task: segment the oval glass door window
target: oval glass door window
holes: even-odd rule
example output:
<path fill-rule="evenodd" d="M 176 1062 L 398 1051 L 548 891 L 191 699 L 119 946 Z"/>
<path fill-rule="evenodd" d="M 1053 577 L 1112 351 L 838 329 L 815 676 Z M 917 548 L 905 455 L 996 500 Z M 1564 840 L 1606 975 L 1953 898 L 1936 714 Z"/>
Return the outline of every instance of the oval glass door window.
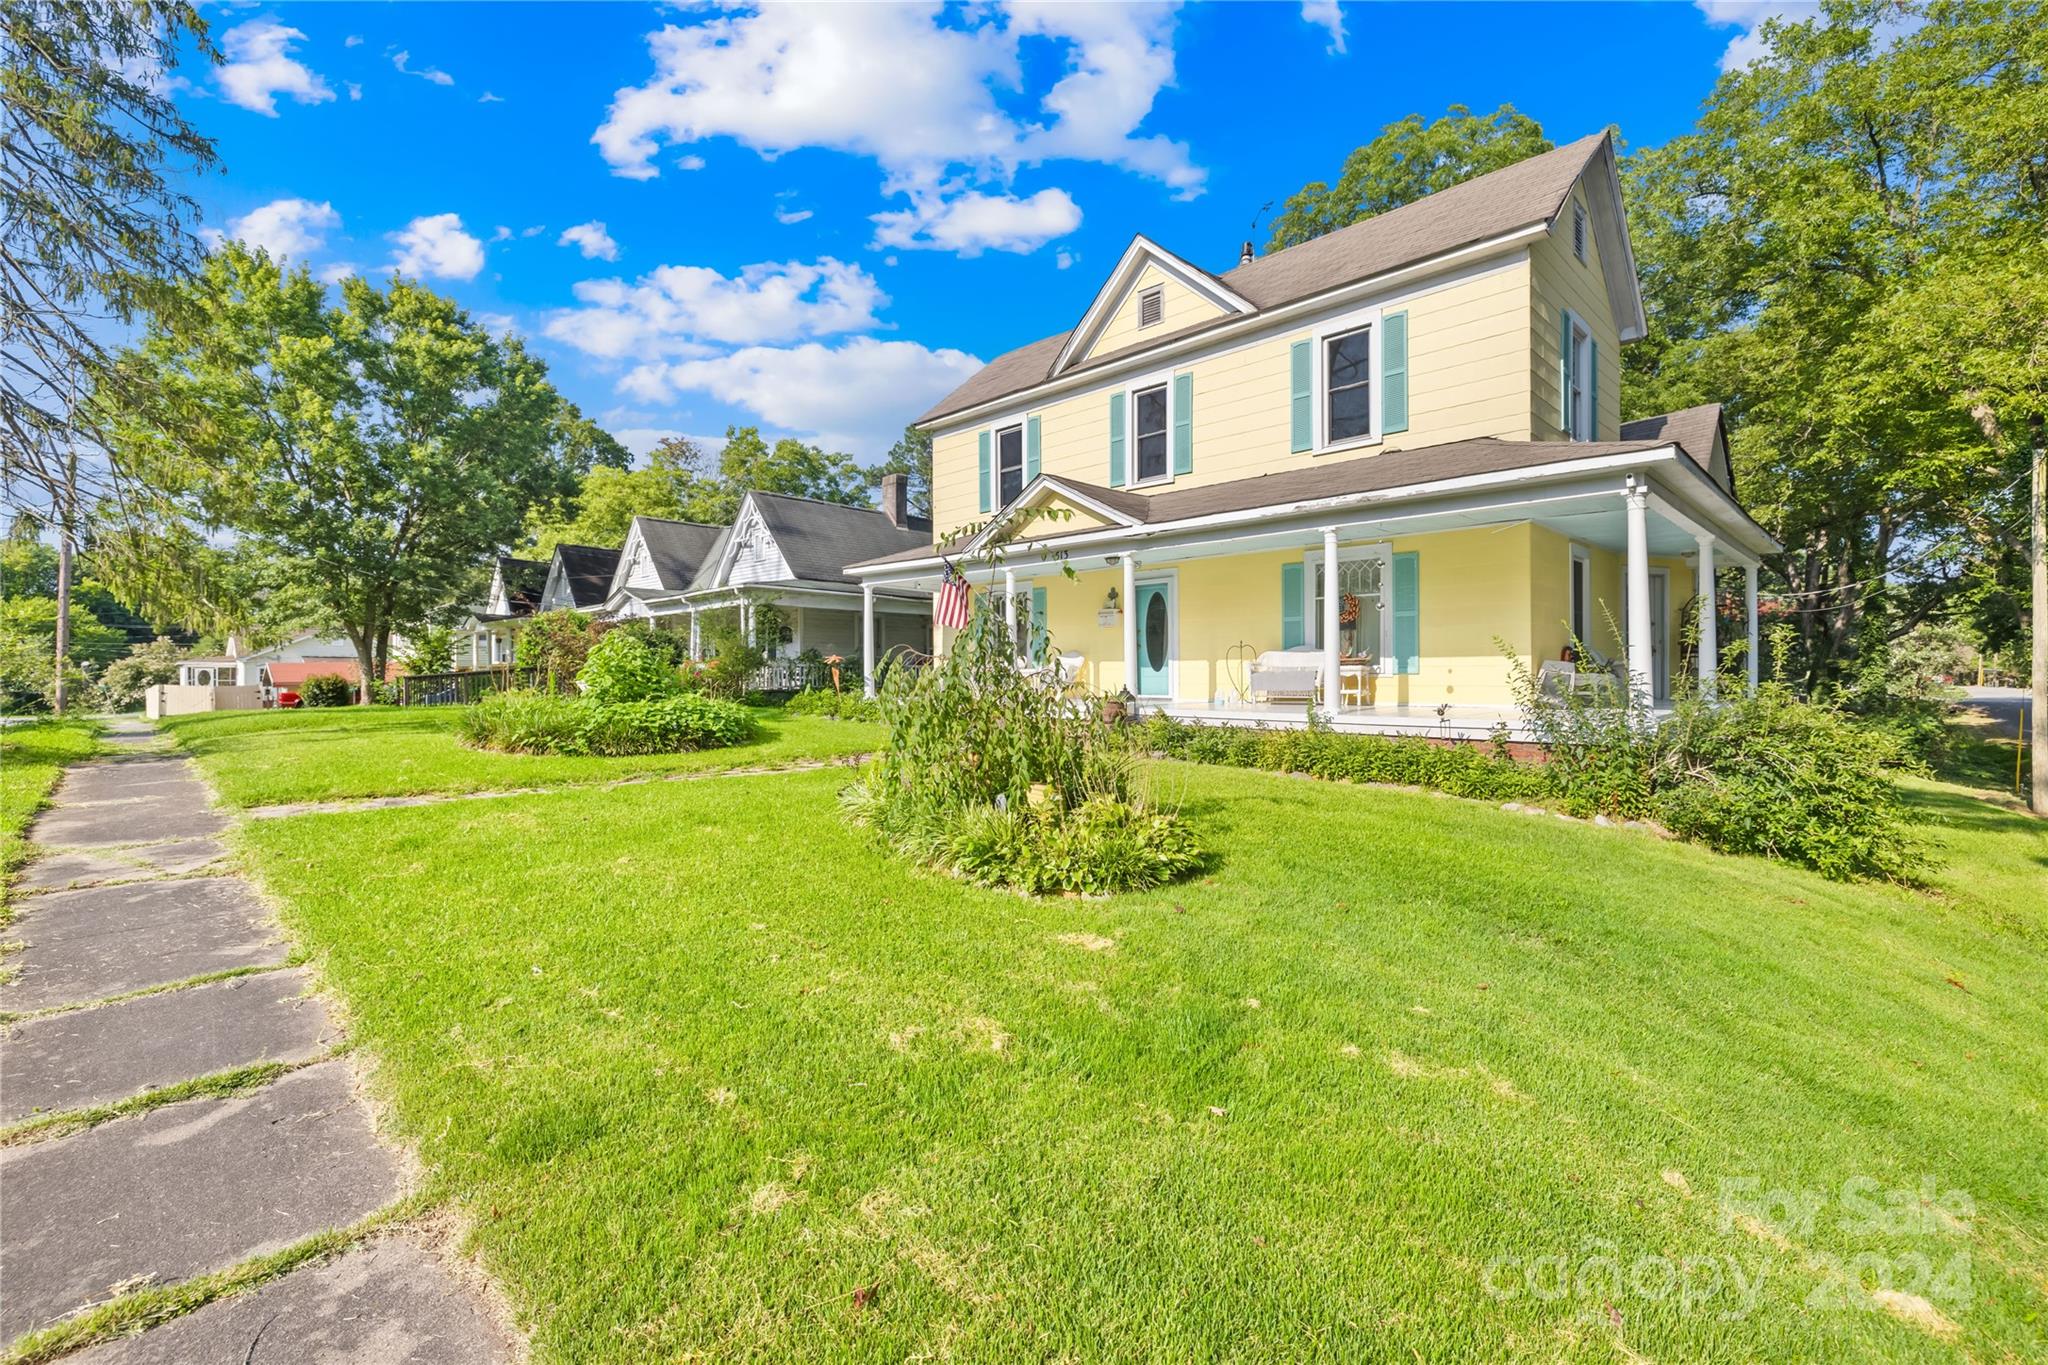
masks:
<path fill-rule="evenodd" d="M 1168 616 L 1165 592 L 1155 592 L 1150 595 L 1145 614 L 1144 628 L 1147 668 L 1153 670 L 1162 670 L 1166 667 L 1168 644 Z"/>

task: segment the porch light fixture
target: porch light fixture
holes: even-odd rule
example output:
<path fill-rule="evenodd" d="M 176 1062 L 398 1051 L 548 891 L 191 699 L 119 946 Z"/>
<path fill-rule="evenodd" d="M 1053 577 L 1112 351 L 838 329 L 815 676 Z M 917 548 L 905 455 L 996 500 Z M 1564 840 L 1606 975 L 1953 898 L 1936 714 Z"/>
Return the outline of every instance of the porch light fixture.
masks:
<path fill-rule="evenodd" d="M 1108 612 L 1116 612 L 1120 610 L 1120 605 L 1118 589 L 1112 586 L 1108 591 L 1104 601 L 1103 611 Z"/>

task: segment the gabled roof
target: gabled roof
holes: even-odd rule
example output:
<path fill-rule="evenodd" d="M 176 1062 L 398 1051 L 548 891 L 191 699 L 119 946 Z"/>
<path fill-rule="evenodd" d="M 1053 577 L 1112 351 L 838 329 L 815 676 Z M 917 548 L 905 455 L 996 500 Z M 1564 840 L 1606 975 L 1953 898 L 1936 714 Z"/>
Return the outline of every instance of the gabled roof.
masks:
<path fill-rule="evenodd" d="M 565 587 L 572 606 L 580 610 L 600 606 L 606 599 L 620 556 L 620 550 L 564 543 L 556 546 L 548 580 L 549 589 L 553 589 L 559 580 Z"/>
<path fill-rule="evenodd" d="M 713 554 L 726 527 L 641 516 L 635 516 L 628 537 L 628 544 L 636 535 L 645 548 L 662 592 L 684 591 Z M 622 575 L 628 570 L 622 557 L 617 572 Z"/>
<path fill-rule="evenodd" d="M 1209 277 L 1223 290 L 1250 303 L 1256 315 L 1525 229 L 1553 224 L 1576 184 L 1591 171 L 1607 193 L 1594 196 L 1593 220 L 1625 341 L 1641 334 L 1642 320 L 1633 259 L 1620 213 L 1619 186 L 1610 136 L 1602 132 L 1431 194 L 1419 200 Z M 1080 327 L 997 356 L 919 418 L 920 425 L 1035 386 L 1058 374 L 1063 357 L 1069 373 L 1128 359 L 1130 351 L 1095 360 L 1073 361 L 1071 353 L 1086 347 Z M 1244 320 L 1235 313 L 1155 338 L 1155 345 Z"/>
<path fill-rule="evenodd" d="M 1620 434 L 1624 440 L 1656 440 L 1676 443 L 1694 462 L 1718 481 L 1722 477 L 1714 470 L 1714 452 L 1717 439 L 1725 448 L 1726 440 L 1723 404 L 1708 403 L 1672 412 L 1625 422 L 1621 425 Z M 1726 481 L 1732 493 L 1732 467 L 1728 467 Z"/>
<path fill-rule="evenodd" d="M 496 560 L 495 577 L 504 592 L 509 614 L 516 615 L 528 614 L 537 609 L 547 581 L 550 565 L 548 561 L 530 560 L 509 556 L 501 556 Z"/>
<path fill-rule="evenodd" d="M 854 581 L 845 572 L 847 565 L 915 546 L 929 547 L 932 538 L 929 520 L 912 518 L 906 527 L 898 527 L 879 509 L 859 507 L 782 494 L 751 492 L 746 496 L 753 502 L 793 574 L 799 580 L 848 583 Z"/>
<path fill-rule="evenodd" d="M 1153 242 L 1141 234 L 1135 237 L 1083 316 L 1081 323 L 1066 335 L 1049 371 L 1056 374 L 1073 366 L 1102 331 L 1125 295 L 1149 265 L 1153 266 L 1232 316 L 1245 315 L 1256 311 L 1255 305 L 1229 287 L 1224 281 Z"/>

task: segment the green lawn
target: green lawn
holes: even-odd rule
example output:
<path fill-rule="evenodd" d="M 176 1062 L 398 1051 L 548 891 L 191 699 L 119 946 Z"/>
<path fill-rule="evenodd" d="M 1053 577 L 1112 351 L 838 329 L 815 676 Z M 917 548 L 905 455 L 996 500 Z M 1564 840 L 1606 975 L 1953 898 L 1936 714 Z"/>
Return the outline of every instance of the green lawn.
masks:
<path fill-rule="evenodd" d="M 0 890 L 8 878 L 27 859 L 29 848 L 23 833 L 35 815 L 45 807 L 64 767 L 96 752 L 96 726 L 85 720 L 49 720 L 0 728 Z"/>
<path fill-rule="evenodd" d="M 227 805 L 244 807 L 386 795 L 488 791 L 598 783 L 643 775 L 789 765 L 800 761 L 862 754 L 878 747 L 884 731 L 877 725 L 787 714 L 776 708 L 756 709 L 760 737 L 746 745 L 678 754 L 617 758 L 512 755 L 465 748 L 452 736 L 458 708 L 359 707 L 294 711 L 221 712 L 177 717 L 163 723 L 179 745 L 196 758 Z"/>
<path fill-rule="evenodd" d="M 545 1360 L 2042 1359 L 2048 1353 L 2048 840 L 2038 822 L 1929 782 L 1912 799 L 1952 859 L 1935 894 L 1835 884 L 1787 867 L 1427 794 L 1343 787 L 1259 773 L 1162 764 L 1156 775 L 1217 850 L 1210 876 L 1176 889 L 1099 901 L 1022 899 L 904 870 L 840 823 L 835 772 L 640 786 L 255 823 L 240 838 L 347 1010 L 395 1126 L 421 1152 L 430 1197 L 459 1204 Z M 362 779 L 259 777 L 232 726 L 178 727 L 247 801 Z M 1848 1201 L 1929 1183 L 1942 1207 L 1891 1229 L 1859 1229 Z M 1728 1210 L 1726 1190 L 1818 1201 L 1810 1224 Z M 290 751 L 317 764 L 325 717 L 303 717 Z M 1877 1307 L 1880 1270 L 1913 1294 Z"/>

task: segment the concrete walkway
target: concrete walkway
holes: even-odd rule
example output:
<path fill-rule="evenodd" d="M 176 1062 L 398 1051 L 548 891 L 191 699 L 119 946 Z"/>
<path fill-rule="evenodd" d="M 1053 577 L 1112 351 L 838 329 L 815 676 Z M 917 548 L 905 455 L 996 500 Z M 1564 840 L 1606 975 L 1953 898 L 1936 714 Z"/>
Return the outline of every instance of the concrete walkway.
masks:
<path fill-rule="evenodd" d="M 30 835 L 41 854 L 17 881 L 0 1008 L 11 1019 L 0 1042 L 0 1126 L 131 1100 L 171 1085 L 273 1063 L 279 1074 L 254 1088 L 159 1105 L 89 1127 L 20 1132 L 0 1153 L 0 1344 L 145 1286 L 164 1286 L 276 1252 L 324 1231 L 353 1226 L 403 1197 L 407 1181 L 400 1156 L 379 1140 L 330 1015 L 303 971 L 286 969 L 287 944 L 257 895 L 226 866 L 219 838 L 229 823 L 187 761 L 167 754 L 146 722 L 119 721 L 107 737 L 116 755 L 71 769 Z M 446 1261 L 401 1235 L 391 1233 L 77 1358 L 94 1362 L 440 1362 L 481 1365 L 517 1358 L 519 1345 Z"/>

